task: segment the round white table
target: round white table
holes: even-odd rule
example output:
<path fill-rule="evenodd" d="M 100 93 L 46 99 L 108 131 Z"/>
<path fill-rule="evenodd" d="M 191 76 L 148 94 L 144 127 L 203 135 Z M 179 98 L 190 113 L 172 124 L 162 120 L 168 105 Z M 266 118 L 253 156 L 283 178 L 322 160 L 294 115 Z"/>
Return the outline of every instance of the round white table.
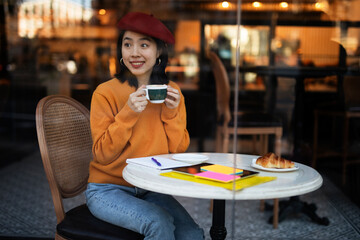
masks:
<path fill-rule="evenodd" d="M 300 195 L 314 191 L 322 186 L 323 180 L 320 174 L 312 168 L 302 164 L 296 163 L 299 168 L 298 170 L 289 172 L 278 172 L 262 171 L 255 168 L 251 167 L 252 160 L 259 156 L 240 154 L 236 154 L 236 168 L 240 168 L 259 172 L 259 176 L 274 176 L 278 179 L 237 191 L 231 191 L 223 188 L 187 181 L 161 176 L 158 170 L 137 165 L 129 164 L 124 168 L 123 175 L 124 179 L 131 184 L 140 188 L 156 192 L 172 195 L 196 198 L 215 199 L 213 209 L 213 222 L 210 232 L 213 239 L 225 239 L 226 235 L 225 223 L 225 200 L 275 199 Z M 200 153 L 209 157 L 206 162 L 233 167 L 235 155 L 226 153 Z M 159 156 L 171 159 L 173 154 L 159 155 Z"/>

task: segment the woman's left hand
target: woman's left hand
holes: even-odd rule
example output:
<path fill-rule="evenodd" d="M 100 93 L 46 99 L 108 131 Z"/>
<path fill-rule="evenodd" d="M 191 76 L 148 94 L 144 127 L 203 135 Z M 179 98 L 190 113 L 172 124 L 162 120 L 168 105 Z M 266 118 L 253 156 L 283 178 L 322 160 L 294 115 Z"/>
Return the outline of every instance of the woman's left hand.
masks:
<path fill-rule="evenodd" d="M 172 109 L 177 108 L 180 102 L 180 94 L 178 90 L 168 85 L 167 92 L 167 96 L 165 100 L 165 103 L 168 108 Z"/>

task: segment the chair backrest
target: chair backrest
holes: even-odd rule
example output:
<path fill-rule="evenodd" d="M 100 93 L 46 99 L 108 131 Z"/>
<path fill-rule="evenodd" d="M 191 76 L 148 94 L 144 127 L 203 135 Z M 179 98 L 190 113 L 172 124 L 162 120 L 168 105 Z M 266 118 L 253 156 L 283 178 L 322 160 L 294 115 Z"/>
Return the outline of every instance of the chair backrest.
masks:
<path fill-rule="evenodd" d="M 345 76 L 343 80 L 344 95 L 345 103 L 346 108 L 351 111 L 360 111 L 360 93 L 359 95 L 360 87 L 360 77 L 356 76 Z"/>
<path fill-rule="evenodd" d="M 83 192 L 86 188 L 89 172 L 89 164 L 92 159 L 92 141 L 90 127 L 90 117 L 89 110 L 80 103 L 69 97 L 57 95 L 52 95 L 44 98 L 39 101 L 36 111 L 36 125 L 39 145 L 42 159 L 47 178 L 49 183 L 53 200 L 58 223 L 64 219 L 65 215 L 62 198 L 74 197 Z"/>
<path fill-rule="evenodd" d="M 217 55 L 217 54 L 211 51 L 210 51 L 208 56 L 211 62 L 211 65 L 215 80 L 216 88 L 216 95 L 217 111 L 217 115 L 218 119 L 219 119 L 223 118 L 224 124 L 226 124 L 231 120 L 230 101 L 230 85 L 228 75 L 226 71 L 225 67 L 220 59 Z"/>

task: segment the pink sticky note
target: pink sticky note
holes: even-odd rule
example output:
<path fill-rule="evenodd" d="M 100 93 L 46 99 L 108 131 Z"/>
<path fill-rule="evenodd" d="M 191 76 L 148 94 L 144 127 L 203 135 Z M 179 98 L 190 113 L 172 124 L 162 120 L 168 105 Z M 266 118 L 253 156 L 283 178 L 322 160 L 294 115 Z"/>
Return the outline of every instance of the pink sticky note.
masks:
<path fill-rule="evenodd" d="M 203 172 L 200 173 L 196 174 L 195 173 L 195 177 L 198 177 L 207 179 L 217 181 L 225 182 L 229 182 L 235 179 L 241 178 L 239 177 L 241 176 L 237 176 L 213 172 L 207 171 Z"/>

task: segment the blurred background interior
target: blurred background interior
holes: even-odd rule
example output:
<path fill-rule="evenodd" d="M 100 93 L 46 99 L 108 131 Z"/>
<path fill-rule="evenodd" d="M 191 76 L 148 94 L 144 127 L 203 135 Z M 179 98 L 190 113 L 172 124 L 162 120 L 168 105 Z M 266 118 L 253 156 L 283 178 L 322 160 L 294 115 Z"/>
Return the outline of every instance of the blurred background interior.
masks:
<path fill-rule="evenodd" d="M 228 73 L 232 90 L 239 80 L 239 110 L 267 112 L 279 116 L 283 123 L 282 156 L 312 166 L 325 175 L 360 207 L 360 164 L 349 164 L 343 181 L 343 160 L 345 147 L 347 159 L 360 159 L 360 122 L 354 117 L 350 118 L 348 135 L 344 139 L 345 113 L 336 118 L 320 114 L 315 127 L 315 112 L 323 110 L 340 113 L 360 111 L 360 0 L 262 0 L 256 1 L 244 0 L 241 4 L 241 27 L 236 26 L 237 1 L 194 0 L 0 0 L 0 168 L 4 168 L 38 150 L 35 122 L 35 108 L 40 99 L 47 95 L 61 94 L 73 97 L 89 108 L 93 91 L 99 84 L 112 78 L 118 66 L 116 58 L 117 22 L 125 13 L 132 11 L 151 13 L 164 22 L 174 34 L 177 43 L 171 47 L 167 74 L 169 78 L 179 84 L 186 99 L 188 118 L 188 128 L 192 143 L 189 151 L 215 152 L 216 106 L 216 90 L 214 77 L 208 57 L 208 51 L 214 51 L 221 59 Z M 250 139 L 243 137 L 238 140 L 237 152 L 247 154 L 250 150 Z M 239 43 L 240 75 L 236 81 L 236 48 L 238 32 L 240 37 Z M 324 154 L 320 154 L 322 146 L 328 147 Z M 314 141 L 314 128 L 318 134 Z"/>

